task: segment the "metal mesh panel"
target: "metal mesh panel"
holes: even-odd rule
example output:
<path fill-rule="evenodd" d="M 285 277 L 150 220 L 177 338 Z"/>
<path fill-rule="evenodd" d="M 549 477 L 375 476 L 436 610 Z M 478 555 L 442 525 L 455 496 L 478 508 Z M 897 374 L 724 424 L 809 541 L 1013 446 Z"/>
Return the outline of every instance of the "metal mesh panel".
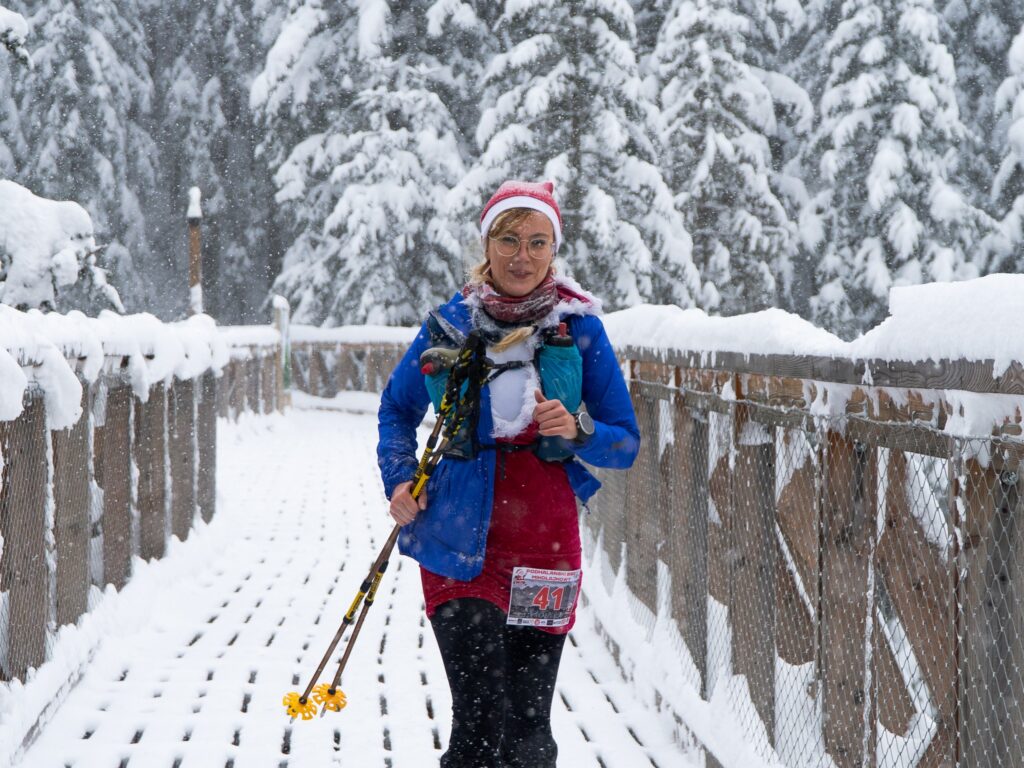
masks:
<path fill-rule="evenodd" d="M 874 421 L 858 416 L 809 417 L 804 411 L 690 392 L 657 383 L 632 381 L 630 387 L 644 443 L 634 467 L 625 473 L 599 472 L 603 485 L 585 518 L 604 582 L 588 586 L 611 591 L 618 578 L 627 584 L 640 630 L 650 632 L 655 617 L 668 609 L 675 625 L 677 657 L 658 662 L 678 680 L 677 671 L 762 758 L 789 766 L 1024 766 L 1024 576 L 1018 562 L 1024 550 L 1016 522 L 1024 511 L 1023 444 L 991 438 L 953 438 L 922 424 Z"/>
<path fill-rule="evenodd" d="M 40 665 L 46 658 L 48 626 L 52 620 L 51 596 L 49 590 L 54 545 L 52 523 L 53 508 L 47 498 L 50 468 L 48 437 L 42 396 L 36 394 L 26 394 L 23 413 L 16 421 L 0 423 L 0 449 L 3 455 L 2 486 L 0 490 L 0 535 L 3 539 L 3 552 L 0 558 L 0 673 L 3 679 L 24 679 L 28 669 Z"/>

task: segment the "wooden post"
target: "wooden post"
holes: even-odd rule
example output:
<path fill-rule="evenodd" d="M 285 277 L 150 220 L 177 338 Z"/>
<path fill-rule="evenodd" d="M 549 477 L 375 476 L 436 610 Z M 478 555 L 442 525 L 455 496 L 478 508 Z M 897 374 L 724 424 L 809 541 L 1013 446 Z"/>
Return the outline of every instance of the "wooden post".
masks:
<path fill-rule="evenodd" d="M 89 449 L 90 407 L 89 387 L 83 386 L 82 404 L 83 413 L 78 422 L 70 428 L 51 433 L 53 450 L 56 559 L 56 625 L 74 624 L 87 609 L 87 597 L 91 578 L 90 567 L 90 474 L 91 458 Z"/>
<path fill-rule="evenodd" d="M 877 487 L 877 449 L 857 443 L 834 431 L 828 431 L 827 438 L 821 526 L 822 532 L 821 666 L 823 679 L 825 748 L 838 768 L 858 768 L 875 765 L 875 713 L 873 689 L 866 681 L 869 647 L 867 625 L 869 611 L 874 611 L 874 600 L 869 588 L 876 527 Z"/>
<path fill-rule="evenodd" d="M 673 400 L 674 442 L 666 451 L 670 482 L 668 498 L 674 521 L 669 530 L 669 563 L 672 575 L 672 613 L 700 677 L 699 688 L 705 700 L 711 694 L 707 689 L 707 596 L 708 584 L 707 561 L 708 513 L 708 428 L 706 419 L 685 407 L 682 395 L 677 393 Z"/>
<path fill-rule="evenodd" d="M 106 396 L 104 424 L 96 428 L 104 433 L 100 439 L 103 447 L 102 471 L 103 507 L 103 521 L 104 583 L 113 585 L 118 591 L 126 584 L 130 575 L 133 540 L 131 504 L 131 428 L 133 395 L 130 385 L 121 385 L 110 388 Z"/>
<path fill-rule="evenodd" d="M 193 379 L 180 380 L 176 379 L 170 393 L 169 408 L 169 448 L 171 475 L 171 532 L 181 540 L 187 540 L 196 508 L 195 479 L 195 392 Z"/>
<path fill-rule="evenodd" d="M 627 472 L 627 484 L 624 529 L 626 545 L 627 584 L 634 595 L 655 614 L 657 611 L 657 546 L 661 538 L 657 518 L 657 501 L 655 493 L 658 469 L 657 454 L 659 444 L 657 419 L 654 413 L 657 401 L 646 393 L 644 382 L 630 381 L 630 389 L 639 424 L 641 438 L 640 451 L 634 466 Z"/>
<path fill-rule="evenodd" d="M 151 387 L 147 403 L 135 399 L 135 459 L 138 470 L 137 504 L 139 512 L 140 536 L 140 556 L 145 560 L 164 557 L 169 530 L 167 511 L 167 491 L 165 484 L 167 453 L 166 441 L 167 421 L 167 395 L 166 386 L 162 381 Z"/>
<path fill-rule="evenodd" d="M 751 418 L 751 406 L 739 402 L 736 407 L 734 444 L 735 464 L 733 475 L 734 501 L 731 538 L 734 557 L 730 559 L 732 586 L 731 622 L 733 629 L 733 674 L 746 676 L 752 702 L 764 726 L 770 745 L 775 746 L 776 575 L 775 496 L 774 438 L 770 430 Z"/>
<path fill-rule="evenodd" d="M 778 655 L 791 665 L 803 665 L 815 659 L 815 625 L 818 582 L 819 542 L 816 475 L 819 469 L 811 436 L 801 429 L 784 429 L 778 444 L 776 462 L 779 468 L 776 490 L 776 519 L 796 574 L 792 573 L 781 542 L 777 542 L 777 624 L 780 628 L 777 638 Z M 811 606 L 806 605 L 800 591 L 801 586 Z"/>
<path fill-rule="evenodd" d="M 217 414 L 216 410 L 217 380 L 212 371 L 207 371 L 200 380 L 200 390 L 197 411 L 197 425 L 196 434 L 198 443 L 197 499 L 204 521 L 209 522 L 215 514 L 216 502 Z"/>
<path fill-rule="evenodd" d="M 274 314 L 274 325 L 281 337 L 281 342 L 277 357 L 276 374 L 276 386 L 277 396 L 275 407 L 279 412 L 291 406 L 291 390 L 292 384 L 290 330 L 290 307 L 287 300 L 282 296 L 276 294 L 273 300 Z"/>
<path fill-rule="evenodd" d="M 259 414 L 261 411 L 260 398 L 260 392 L 262 385 L 260 373 L 260 360 L 257 356 L 252 356 L 244 363 L 246 370 L 246 379 L 247 389 L 245 401 L 245 409 L 254 414 Z"/>
<path fill-rule="evenodd" d="M 1024 568 L 1020 566 L 1024 541 L 1017 521 L 1024 512 L 1024 483 L 1020 455 L 1003 455 L 1000 450 L 986 463 L 973 459 L 966 461 L 964 481 L 965 515 L 962 559 L 966 575 L 962 586 L 964 637 L 961 660 L 960 765 L 982 768 L 1024 764 L 1024 643 L 1022 637 L 1021 605 L 1024 600 Z"/>
<path fill-rule="evenodd" d="M 189 315 L 199 314 L 203 313 L 202 275 L 201 224 L 202 217 L 200 200 L 201 196 L 199 187 L 192 187 L 189 191 L 189 205 L 187 215 L 189 230 Z"/>
<path fill-rule="evenodd" d="M 3 452 L 2 485 L 0 492 L 0 531 L 6 544 L 0 557 L 0 590 L 7 592 L 7 626 L 0 629 L 7 632 L 7 650 L 6 667 L 0 670 L 2 678 L 24 680 L 29 669 L 40 666 L 46 659 L 46 633 L 50 601 L 45 510 L 49 470 L 48 466 L 46 417 L 42 397 L 26 395 L 24 410 L 15 422 L 0 422 L 0 440 Z"/>

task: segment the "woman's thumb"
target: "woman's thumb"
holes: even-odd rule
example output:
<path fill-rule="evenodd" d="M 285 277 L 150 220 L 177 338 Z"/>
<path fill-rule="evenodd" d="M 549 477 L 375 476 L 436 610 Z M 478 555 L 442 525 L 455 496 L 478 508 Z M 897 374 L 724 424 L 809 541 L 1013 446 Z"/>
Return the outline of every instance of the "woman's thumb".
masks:
<path fill-rule="evenodd" d="M 535 389 L 535 398 L 538 403 L 542 403 L 547 401 L 547 400 L 540 389 Z"/>

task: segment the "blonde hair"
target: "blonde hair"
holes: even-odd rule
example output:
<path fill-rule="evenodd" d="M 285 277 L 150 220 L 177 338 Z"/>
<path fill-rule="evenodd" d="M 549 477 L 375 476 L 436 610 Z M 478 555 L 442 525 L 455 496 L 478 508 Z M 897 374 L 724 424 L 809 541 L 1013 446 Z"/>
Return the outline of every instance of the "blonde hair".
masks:
<path fill-rule="evenodd" d="M 482 239 L 483 259 L 471 267 L 468 274 L 468 282 L 472 285 L 480 285 L 486 283 L 493 285 L 490 273 L 491 264 L 488 255 L 488 237 L 499 238 L 511 232 L 536 211 L 526 208 L 514 208 L 497 215 L 486 236 Z M 513 330 L 493 346 L 494 352 L 501 352 L 529 338 L 537 330 L 533 324 Z"/>

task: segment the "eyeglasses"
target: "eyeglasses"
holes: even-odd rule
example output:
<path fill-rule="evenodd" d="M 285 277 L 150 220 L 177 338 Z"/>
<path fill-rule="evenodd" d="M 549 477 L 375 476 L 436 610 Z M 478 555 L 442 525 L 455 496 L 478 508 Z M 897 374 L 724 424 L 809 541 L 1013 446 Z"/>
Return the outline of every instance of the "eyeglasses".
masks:
<path fill-rule="evenodd" d="M 510 234 L 489 238 L 494 244 L 499 255 L 506 258 L 511 258 L 519 253 L 522 243 L 518 236 Z M 526 240 L 526 250 L 530 258 L 541 261 L 551 255 L 553 242 L 540 236 Z"/>

